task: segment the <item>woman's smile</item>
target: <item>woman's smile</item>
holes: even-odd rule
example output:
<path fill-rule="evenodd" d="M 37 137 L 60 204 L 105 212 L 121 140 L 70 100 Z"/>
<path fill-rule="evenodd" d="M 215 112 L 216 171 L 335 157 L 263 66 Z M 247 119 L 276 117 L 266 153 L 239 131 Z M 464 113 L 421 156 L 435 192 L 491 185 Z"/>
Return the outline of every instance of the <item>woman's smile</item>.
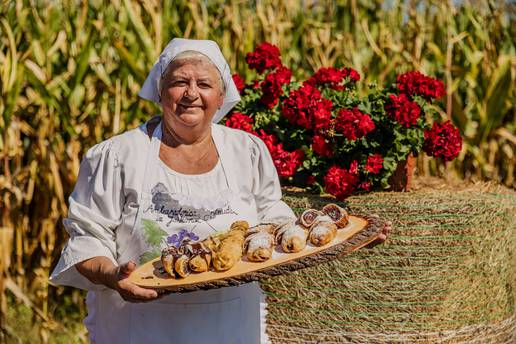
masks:
<path fill-rule="evenodd" d="M 191 104 L 180 104 L 182 103 L 178 104 L 178 112 L 187 111 L 194 111 L 197 109 L 202 109 L 205 107 L 201 105 Z"/>

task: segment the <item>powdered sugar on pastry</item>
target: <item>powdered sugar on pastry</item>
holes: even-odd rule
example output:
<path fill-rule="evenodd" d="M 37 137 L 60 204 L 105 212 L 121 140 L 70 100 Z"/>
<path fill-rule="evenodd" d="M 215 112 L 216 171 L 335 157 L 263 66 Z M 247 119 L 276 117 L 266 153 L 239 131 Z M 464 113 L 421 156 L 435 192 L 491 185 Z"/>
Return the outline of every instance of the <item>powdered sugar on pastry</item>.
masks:
<path fill-rule="evenodd" d="M 312 244 L 316 246 L 322 246 L 328 243 L 334 239 L 337 233 L 337 226 L 332 222 L 325 221 L 321 221 L 315 223 L 312 227 L 309 234 L 309 239 Z"/>
<path fill-rule="evenodd" d="M 247 237 L 246 240 L 248 246 L 247 249 L 249 251 L 253 251 L 259 248 L 268 248 L 272 247 L 273 243 L 273 239 L 272 235 L 266 232 L 257 232 Z"/>

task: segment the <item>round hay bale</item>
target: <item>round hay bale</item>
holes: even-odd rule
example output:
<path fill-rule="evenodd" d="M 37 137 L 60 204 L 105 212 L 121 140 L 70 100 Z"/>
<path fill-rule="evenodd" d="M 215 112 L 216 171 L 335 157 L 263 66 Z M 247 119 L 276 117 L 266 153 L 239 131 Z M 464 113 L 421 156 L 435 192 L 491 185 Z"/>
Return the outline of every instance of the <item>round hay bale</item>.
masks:
<path fill-rule="evenodd" d="M 363 249 L 333 261 L 267 280 L 261 283 L 268 300 L 267 330 L 272 343 L 516 343 L 515 301 L 516 297 L 516 261 L 514 251 L 516 240 L 516 192 L 489 184 L 462 184 L 452 185 L 433 180 L 430 188 L 420 181 L 414 192 L 405 193 L 375 193 L 349 198 L 347 203 L 353 214 L 369 215 L 375 213 L 393 222 L 393 231 L 385 243 L 372 249 Z M 297 192 L 287 192 L 285 196 L 287 202 L 298 212 L 307 207 L 319 207 L 332 199 L 311 196 Z"/>

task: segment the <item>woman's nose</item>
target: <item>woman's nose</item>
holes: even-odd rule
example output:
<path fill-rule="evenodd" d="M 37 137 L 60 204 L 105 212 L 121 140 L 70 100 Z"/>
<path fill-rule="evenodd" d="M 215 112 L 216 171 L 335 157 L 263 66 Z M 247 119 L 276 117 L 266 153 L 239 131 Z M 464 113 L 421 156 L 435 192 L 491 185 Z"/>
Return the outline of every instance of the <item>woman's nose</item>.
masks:
<path fill-rule="evenodd" d="M 199 94 L 197 84 L 194 82 L 190 82 L 188 85 L 188 86 L 185 91 L 185 97 L 186 97 L 190 99 L 195 99 L 197 98 Z"/>

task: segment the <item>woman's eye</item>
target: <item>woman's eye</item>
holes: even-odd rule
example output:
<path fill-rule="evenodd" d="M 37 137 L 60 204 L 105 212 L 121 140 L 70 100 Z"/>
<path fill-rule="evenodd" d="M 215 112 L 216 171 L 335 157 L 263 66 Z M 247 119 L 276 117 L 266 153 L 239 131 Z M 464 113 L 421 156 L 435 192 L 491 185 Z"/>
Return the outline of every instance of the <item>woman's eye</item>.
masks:
<path fill-rule="evenodd" d="M 171 80 L 168 85 L 168 87 L 182 87 L 188 84 L 187 83 L 187 82 L 183 80 Z"/>

